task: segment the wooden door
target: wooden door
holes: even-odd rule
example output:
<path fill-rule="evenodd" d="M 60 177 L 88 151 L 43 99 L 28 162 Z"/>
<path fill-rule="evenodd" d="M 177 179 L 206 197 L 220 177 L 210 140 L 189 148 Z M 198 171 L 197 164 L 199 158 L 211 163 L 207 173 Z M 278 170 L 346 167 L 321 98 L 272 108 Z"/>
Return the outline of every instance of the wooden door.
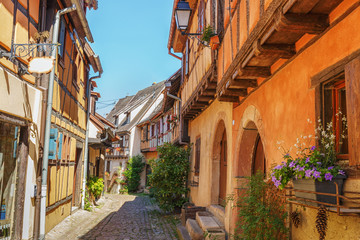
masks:
<path fill-rule="evenodd" d="M 81 200 L 81 196 L 80 198 L 81 192 L 81 178 L 82 162 L 81 157 L 82 149 L 80 148 L 76 148 L 76 155 L 74 173 L 73 187 L 72 204 L 74 206 L 80 206 Z"/>
<path fill-rule="evenodd" d="M 265 173 L 266 172 L 265 163 L 265 156 L 262 142 L 260 136 L 258 136 L 255 150 L 253 163 L 252 174 L 256 174 L 259 170 L 261 173 Z"/>
<path fill-rule="evenodd" d="M 226 191 L 227 171 L 227 147 L 226 132 L 224 131 L 220 145 L 221 150 L 220 151 L 220 173 L 219 192 L 219 204 L 224 206 L 226 202 Z"/>

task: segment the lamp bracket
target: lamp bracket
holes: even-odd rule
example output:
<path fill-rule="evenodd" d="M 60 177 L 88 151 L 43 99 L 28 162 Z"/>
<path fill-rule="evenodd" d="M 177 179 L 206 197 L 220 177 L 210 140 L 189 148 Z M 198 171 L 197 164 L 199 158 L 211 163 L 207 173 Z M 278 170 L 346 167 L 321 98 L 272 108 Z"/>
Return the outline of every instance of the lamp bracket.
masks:
<path fill-rule="evenodd" d="M 51 56 L 54 50 L 55 52 L 59 44 L 45 43 L 31 43 L 29 44 L 13 44 L 11 50 L 10 57 L 9 57 L 11 60 L 18 57 L 22 58 L 23 57 L 37 57 L 38 55 L 43 56 Z"/>

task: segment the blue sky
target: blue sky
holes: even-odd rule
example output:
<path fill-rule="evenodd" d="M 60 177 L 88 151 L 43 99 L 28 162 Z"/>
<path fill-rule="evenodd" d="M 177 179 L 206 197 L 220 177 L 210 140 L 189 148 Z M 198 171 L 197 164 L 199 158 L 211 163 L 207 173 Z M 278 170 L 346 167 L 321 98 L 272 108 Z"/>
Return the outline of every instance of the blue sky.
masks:
<path fill-rule="evenodd" d="M 128 95 L 133 95 L 139 90 L 151 85 L 154 82 L 159 82 L 168 78 L 180 68 L 181 61 L 169 55 L 167 47 L 173 0 L 167 0 L 145 1 L 104 0 L 99 2 L 99 9 L 87 11 L 87 17 L 94 41 L 91 45 L 95 53 L 99 55 L 104 71 L 102 78 L 96 80 L 98 87 L 96 91 L 100 92 L 101 96 L 99 100 L 97 112 L 104 115 L 110 111 L 112 106 L 105 108 L 102 102 L 111 103 L 109 100 L 122 98 Z"/>

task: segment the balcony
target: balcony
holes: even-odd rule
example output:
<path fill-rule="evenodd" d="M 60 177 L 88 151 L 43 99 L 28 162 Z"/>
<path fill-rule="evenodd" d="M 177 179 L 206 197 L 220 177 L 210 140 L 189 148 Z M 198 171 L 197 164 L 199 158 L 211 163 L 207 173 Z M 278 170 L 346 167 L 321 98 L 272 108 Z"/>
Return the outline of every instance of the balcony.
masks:
<path fill-rule="evenodd" d="M 105 158 L 111 160 L 117 159 L 121 159 L 128 158 L 129 156 L 129 148 L 127 147 L 117 147 L 115 148 L 111 148 L 107 149 L 105 154 Z"/>

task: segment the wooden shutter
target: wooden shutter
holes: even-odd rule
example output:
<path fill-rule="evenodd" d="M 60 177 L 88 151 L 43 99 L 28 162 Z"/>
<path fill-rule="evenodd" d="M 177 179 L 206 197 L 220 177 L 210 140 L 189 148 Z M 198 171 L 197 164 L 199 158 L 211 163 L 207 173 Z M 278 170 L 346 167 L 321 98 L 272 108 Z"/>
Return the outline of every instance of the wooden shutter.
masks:
<path fill-rule="evenodd" d="M 58 149 L 58 159 L 61 160 L 62 158 L 62 152 L 63 138 L 63 134 L 61 133 L 60 132 L 59 137 L 58 144 L 59 142 Z"/>
<path fill-rule="evenodd" d="M 195 162 L 194 167 L 195 175 L 198 176 L 200 171 L 200 155 L 201 143 L 201 139 L 199 136 L 196 140 L 195 147 Z"/>
<path fill-rule="evenodd" d="M 360 111 L 360 56 L 349 63 L 345 67 L 345 77 L 346 99 L 348 128 L 349 156 L 349 162 L 350 166 L 360 165 Z"/>

